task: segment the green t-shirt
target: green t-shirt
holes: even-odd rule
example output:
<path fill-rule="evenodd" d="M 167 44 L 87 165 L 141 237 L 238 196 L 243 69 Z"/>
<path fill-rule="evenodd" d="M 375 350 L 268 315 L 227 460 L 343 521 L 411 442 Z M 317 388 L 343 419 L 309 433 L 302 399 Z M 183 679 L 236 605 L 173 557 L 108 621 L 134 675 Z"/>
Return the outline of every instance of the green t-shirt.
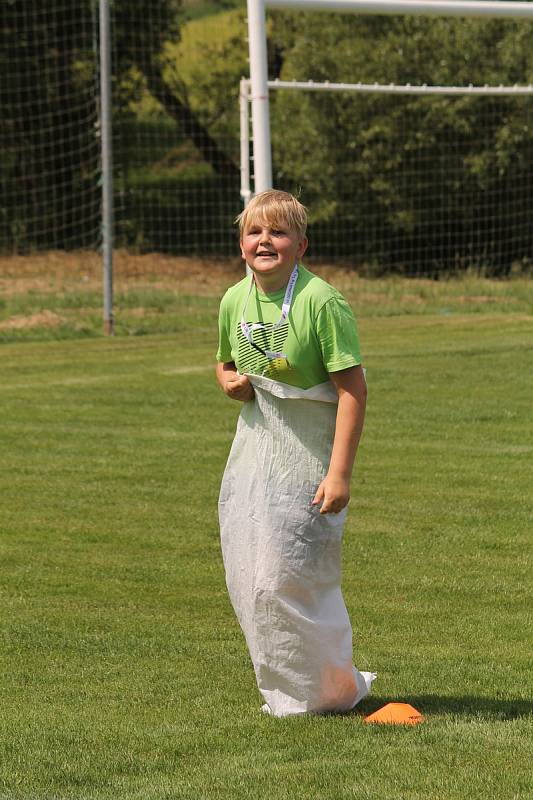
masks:
<path fill-rule="evenodd" d="M 362 363 L 356 322 L 350 307 L 341 294 L 326 282 L 300 265 L 288 319 L 285 323 L 273 331 L 274 326 L 280 319 L 285 289 L 265 295 L 254 285 L 246 306 L 245 320 L 248 324 L 263 323 L 266 329 L 252 331 L 253 341 L 264 350 L 283 353 L 287 358 L 270 360 L 251 345 L 243 333 L 240 324 L 251 280 L 249 275 L 228 290 L 221 301 L 219 316 L 219 342 L 217 357 L 218 362 L 235 362 L 240 373 L 258 374 L 305 390 L 328 380 L 328 373 L 345 369 Z"/>

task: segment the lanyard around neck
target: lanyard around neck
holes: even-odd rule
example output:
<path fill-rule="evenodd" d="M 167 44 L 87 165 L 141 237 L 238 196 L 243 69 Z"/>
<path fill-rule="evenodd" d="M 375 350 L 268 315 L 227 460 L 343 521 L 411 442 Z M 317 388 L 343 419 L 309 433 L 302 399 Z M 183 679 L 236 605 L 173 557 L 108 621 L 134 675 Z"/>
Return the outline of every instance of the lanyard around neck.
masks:
<path fill-rule="evenodd" d="M 250 325 L 245 321 L 245 315 L 248 304 L 255 282 L 254 276 L 252 273 L 249 289 L 243 309 L 240 326 L 243 334 L 251 346 L 263 354 L 269 359 L 287 358 L 284 353 L 266 350 L 258 346 L 253 340 L 253 331 L 265 329 L 266 326 L 262 323 L 254 323 Z M 282 306 L 280 319 L 272 326 L 272 331 L 276 330 L 286 322 L 288 318 L 298 274 L 298 265 L 295 264 L 287 285 Z"/>

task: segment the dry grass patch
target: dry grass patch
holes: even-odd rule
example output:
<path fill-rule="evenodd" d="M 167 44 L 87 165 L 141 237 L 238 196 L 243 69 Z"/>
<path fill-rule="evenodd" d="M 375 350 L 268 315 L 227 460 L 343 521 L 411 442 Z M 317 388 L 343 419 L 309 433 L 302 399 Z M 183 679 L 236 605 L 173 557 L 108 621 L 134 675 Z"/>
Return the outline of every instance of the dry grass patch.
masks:
<path fill-rule="evenodd" d="M 240 259 L 222 260 L 176 257 L 159 254 L 132 254 L 125 251 L 116 251 L 114 255 L 113 268 L 115 287 L 118 291 L 149 284 L 152 289 L 178 289 L 182 292 L 203 295 L 221 294 L 230 284 L 239 280 L 244 274 Z M 8 296 L 27 292 L 52 293 L 63 292 L 75 289 L 100 289 L 102 282 L 102 257 L 97 253 L 88 251 L 66 252 L 53 251 L 26 256 L 0 257 L 0 293 Z"/>
<path fill-rule="evenodd" d="M 64 318 L 53 312 L 45 309 L 43 311 L 29 315 L 15 315 L 0 323 L 0 330 L 19 330 L 36 327 L 57 327 L 65 322 Z"/>

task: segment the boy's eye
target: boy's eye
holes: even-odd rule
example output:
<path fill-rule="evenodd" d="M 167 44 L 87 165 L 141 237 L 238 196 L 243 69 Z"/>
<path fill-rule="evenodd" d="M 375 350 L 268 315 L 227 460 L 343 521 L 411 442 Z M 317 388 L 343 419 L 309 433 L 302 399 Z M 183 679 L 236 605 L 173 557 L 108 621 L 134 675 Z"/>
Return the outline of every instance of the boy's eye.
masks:
<path fill-rule="evenodd" d="M 247 231 L 245 235 L 251 236 L 255 236 L 262 235 L 263 228 L 257 227 L 252 227 Z M 286 231 L 279 229 L 272 229 L 269 233 L 273 236 L 282 236 L 286 235 Z"/>

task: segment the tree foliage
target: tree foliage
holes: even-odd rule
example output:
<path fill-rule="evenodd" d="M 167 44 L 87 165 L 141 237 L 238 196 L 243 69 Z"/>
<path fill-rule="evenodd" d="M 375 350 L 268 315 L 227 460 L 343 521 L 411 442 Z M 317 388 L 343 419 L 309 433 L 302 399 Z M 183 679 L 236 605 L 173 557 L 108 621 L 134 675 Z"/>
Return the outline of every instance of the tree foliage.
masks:
<path fill-rule="evenodd" d="M 238 171 L 234 163 L 203 122 L 200 115 L 192 109 L 188 99 L 186 86 L 180 75 L 183 65 L 172 60 L 169 46 L 180 41 L 182 0 L 153 0 L 148 4 L 143 0 L 117 0 L 114 17 L 115 26 L 116 84 L 118 107 L 123 111 L 127 104 L 127 87 L 131 87 L 131 75 L 133 70 L 142 77 L 141 92 L 145 87 L 159 103 L 169 117 L 175 120 L 183 136 L 192 141 L 204 158 L 220 176 L 238 177 Z M 174 75 L 174 81 L 168 82 L 169 74 Z"/>

